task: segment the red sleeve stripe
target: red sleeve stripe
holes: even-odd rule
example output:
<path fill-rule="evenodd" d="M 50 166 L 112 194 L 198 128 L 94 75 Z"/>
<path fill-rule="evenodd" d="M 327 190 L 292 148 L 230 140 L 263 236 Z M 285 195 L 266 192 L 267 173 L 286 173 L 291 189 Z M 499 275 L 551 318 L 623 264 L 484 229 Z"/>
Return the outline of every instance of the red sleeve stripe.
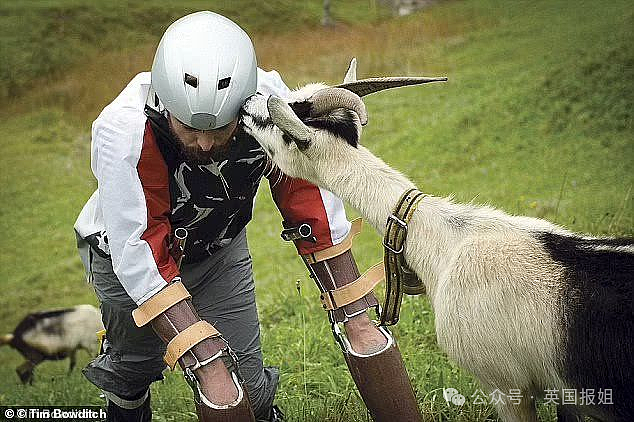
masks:
<path fill-rule="evenodd" d="M 169 216 L 171 212 L 168 170 L 157 144 L 155 136 L 148 120 L 145 129 L 142 149 L 137 168 L 138 173 L 144 192 L 147 210 L 147 227 L 140 239 L 147 242 L 150 247 L 158 270 L 164 280 L 169 282 L 179 275 L 179 270 L 174 260 L 169 253 L 169 242 L 171 231 Z"/>
<path fill-rule="evenodd" d="M 299 241 L 295 243 L 300 255 L 313 253 L 333 246 L 329 221 L 320 191 L 318 187 L 304 180 L 284 177 L 276 184 L 271 186 L 273 198 L 277 205 L 287 225 L 291 227 L 306 223 L 310 225 L 317 242 Z"/>

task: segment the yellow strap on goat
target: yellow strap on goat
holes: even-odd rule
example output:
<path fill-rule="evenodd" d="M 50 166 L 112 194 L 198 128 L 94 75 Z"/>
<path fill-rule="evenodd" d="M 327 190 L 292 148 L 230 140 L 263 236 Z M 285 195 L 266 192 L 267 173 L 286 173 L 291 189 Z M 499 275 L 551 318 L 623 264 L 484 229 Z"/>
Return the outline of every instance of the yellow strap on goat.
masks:
<path fill-rule="evenodd" d="M 386 283 L 386 292 L 384 305 L 382 309 L 380 324 L 384 326 L 393 325 L 398 322 L 403 291 L 409 294 L 417 294 L 424 293 L 424 286 L 407 267 L 403 253 L 407 232 L 408 225 L 419 202 L 427 195 L 414 188 L 406 191 L 401 197 L 392 215 L 388 216 L 385 235 L 383 242 L 384 250 L 384 260 Z"/>
<path fill-rule="evenodd" d="M 212 337 L 220 336 L 220 333 L 208 322 L 201 320 L 191 325 L 177 335 L 168 343 L 166 352 L 164 359 L 171 370 L 174 370 L 177 361 L 188 351 L 196 345 L 206 339 Z"/>
<path fill-rule="evenodd" d="M 153 296 L 132 312 L 133 319 L 138 327 L 142 327 L 175 304 L 183 300 L 191 298 L 190 294 L 181 282 L 177 281 L 178 282 L 173 282 Z"/>
<path fill-rule="evenodd" d="M 358 218 L 352 221 L 352 225 L 350 231 L 344 240 L 338 244 L 323 250 L 308 254 L 302 255 L 307 264 L 312 264 L 336 257 L 351 249 L 353 238 L 361 232 L 363 222 L 361 218 Z"/>
<path fill-rule="evenodd" d="M 356 280 L 340 288 L 321 293 L 320 298 L 324 309 L 329 311 L 340 308 L 362 298 L 374 289 L 375 286 L 384 279 L 384 270 L 383 263 L 381 262 L 372 267 Z"/>

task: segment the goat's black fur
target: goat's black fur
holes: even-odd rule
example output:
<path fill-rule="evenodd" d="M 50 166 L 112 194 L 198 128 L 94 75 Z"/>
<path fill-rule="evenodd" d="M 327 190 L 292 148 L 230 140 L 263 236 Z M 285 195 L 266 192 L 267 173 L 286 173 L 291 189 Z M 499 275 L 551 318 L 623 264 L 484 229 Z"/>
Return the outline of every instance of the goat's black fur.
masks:
<path fill-rule="evenodd" d="M 331 111 L 329 114 L 321 116 L 313 116 L 303 119 L 304 124 L 317 129 L 323 129 L 336 136 L 345 140 L 347 143 L 356 148 L 358 145 L 359 140 L 358 123 L 358 118 L 354 112 L 346 109 L 341 108 Z"/>
<path fill-rule="evenodd" d="M 634 245 L 634 239 L 591 239 L 547 233 L 541 233 L 536 237 L 553 259 L 565 268 L 568 282 L 562 293 L 561 311 L 563 324 L 561 328 L 564 340 L 562 362 L 565 381 L 578 390 L 593 390 L 596 396 L 600 390 L 611 390 L 613 404 L 607 404 L 594 409 L 590 406 L 582 406 L 581 411 L 600 411 L 592 416 L 611 420 L 634 420 L 634 404 L 632 400 L 634 393 L 634 255 L 624 247 Z"/>

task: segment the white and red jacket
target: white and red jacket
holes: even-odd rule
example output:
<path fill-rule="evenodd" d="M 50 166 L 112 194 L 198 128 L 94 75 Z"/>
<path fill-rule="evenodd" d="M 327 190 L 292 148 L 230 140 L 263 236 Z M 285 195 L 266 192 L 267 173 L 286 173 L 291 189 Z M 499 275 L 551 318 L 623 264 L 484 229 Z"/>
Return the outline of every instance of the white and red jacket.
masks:
<path fill-rule="evenodd" d="M 273 167 L 262 149 L 253 138 L 239 129 L 232 140 L 229 152 L 218 161 L 207 165 L 192 165 L 180 158 L 171 147 L 169 131 L 159 120 L 149 118 L 144 107 L 150 84 L 150 72 L 137 75 L 111 104 L 106 107 L 92 125 L 91 167 L 99 185 L 82 210 L 75 224 L 82 259 L 88 269 L 90 245 L 95 253 L 111 257 L 114 272 L 131 298 L 139 305 L 163 288 L 180 273 L 168 250 L 171 234 L 176 227 L 186 227 L 189 233 L 185 254 L 185 262 L 199 261 L 229 243 L 250 221 L 258 184 L 263 176 L 269 177 L 273 197 L 286 223 L 290 225 L 311 224 L 317 243 L 298 242 L 299 253 L 308 254 L 342 242 L 350 229 L 341 200 L 330 193 L 302 180 L 292 179 L 282 175 Z M 275 71 L 267 72 L 258 69 L 258 92 L 285 97 L 290 91 Z"/>

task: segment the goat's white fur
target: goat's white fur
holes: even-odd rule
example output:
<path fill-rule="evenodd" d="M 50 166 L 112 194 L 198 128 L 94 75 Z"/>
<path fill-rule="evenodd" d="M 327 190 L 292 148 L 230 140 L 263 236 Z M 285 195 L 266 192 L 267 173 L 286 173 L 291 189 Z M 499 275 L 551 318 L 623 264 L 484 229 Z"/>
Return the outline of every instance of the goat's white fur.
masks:
<path fill-rule="evenodd" d="M 70 352 L 74 350 L 83 349 L 92 354 L 97 351 L 98 343 L 96 333 L 104 327 L 101 321 L 101 315 L 98 309 L 90 305 L 85 304 L 76 306 L 73 311 L 63 315 L 60 323 L 64 329 L 60 334 L 47 332 L 45 328 L 49 323 L 46 318 L 38 322 L 34 329 L 27 332 L 23 335 L 23 340 L 32 347 L 48 355 L 54 355 L 61 352 Z"/>
<path fill-rule="evenodd" d="M 27 360 L 15 370 L 23 382 L 31 382 L 33 377 L 33 368 L 43 360 L 70 357 L 70 371 L 75 367 L 77 350 L 83 349 L 94 355 L 98 350 L 99 344 L 96 333 L 104 328 L 99 310 L 91 305 L 83 304 L 61 311 L 45 311 L 27 315 L 18 325 L 12 334 L 0 336 L 0 346 L 7 344 L 19 351 Z"/>
<path fill-rule="evenodd" d="M 490 207 L 452 203 L 451 199 L 428 196 L 422 200 L 412 218 L 404 251 L 406 260 L 425 285 L 434 310 L 438 344 L 457 362 L 474 373 L 486 388 L 503 390 L 520 389 L 524 396 L 521 404 L 498 404 L 498 413 L 503 420 L 538 420 L 532 396 L 539 397 L 547 389 L 568 388 L 559 376 L 562 334 L 557 327 L 560 317 L 559 292 L 562 288 L 563 267 L 551 259 L 530 234 L 537 231 L 569 235 L 573 234 L 542 219 L 512 216 Z M 307 150 L 300 151 L 294 143 L 285 143 L 278 127 L 259 127 L 252 124 L 252 116 L 267 117 L 266 102 L 261 98 L 254 98 L 245 105 L 245 128 L 260 142 L 283 172 L 289 176 L 308 180 L 338 195 L 356 209 L 383 236 L 386 221 L 404 191 L 415 186 L 412 182 L 361 146 L 354 148 L 325 131 L 315 130 L 314 137 Z M 324 85 L 312 84 L 294 92 L 289 102 L 302 100 Z"/>

